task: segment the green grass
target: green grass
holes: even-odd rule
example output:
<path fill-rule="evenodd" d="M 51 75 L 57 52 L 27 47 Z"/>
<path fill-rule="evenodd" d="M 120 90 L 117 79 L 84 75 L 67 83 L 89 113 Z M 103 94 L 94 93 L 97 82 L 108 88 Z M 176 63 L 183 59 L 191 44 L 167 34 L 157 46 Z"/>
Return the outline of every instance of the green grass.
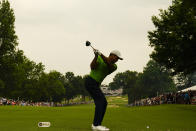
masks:
<path fill-rule="evenodd" d="M 134 107 L 126 107 L 126 97 L 121 98 L 119 97 L 108 97 L 108 103 L 109 103 L 106 114 L 104 119 L 103 124 L 111 129 L 111 131 L 196 131 L 196 106 L 190 105 L 164 105 L 156 106 Z M 81 105 L 62 107 L 32 107 L 10 106 L 0 106 L 0 131 L 91 131 L 90 127 L 92 123 L 94 112 L 94 107 L 93 103 L 88 105 Z M 47 128 L 40 128 L 36 125 L 41 121 L 47 121 L 51 122 L 51 127 Z M 145 128 L 149 125 L 149 129 Z"/>

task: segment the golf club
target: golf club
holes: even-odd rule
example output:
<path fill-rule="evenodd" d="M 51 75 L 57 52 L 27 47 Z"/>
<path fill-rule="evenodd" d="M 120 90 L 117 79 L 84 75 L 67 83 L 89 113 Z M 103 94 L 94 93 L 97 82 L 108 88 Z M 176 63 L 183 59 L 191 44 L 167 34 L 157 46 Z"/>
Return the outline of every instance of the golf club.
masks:
<path fill-rule="evenodd" d="M 89 41 L 86 41 L 86 46 L 90 46 L 95 52 L 97 50 L 93 47 Z"/>

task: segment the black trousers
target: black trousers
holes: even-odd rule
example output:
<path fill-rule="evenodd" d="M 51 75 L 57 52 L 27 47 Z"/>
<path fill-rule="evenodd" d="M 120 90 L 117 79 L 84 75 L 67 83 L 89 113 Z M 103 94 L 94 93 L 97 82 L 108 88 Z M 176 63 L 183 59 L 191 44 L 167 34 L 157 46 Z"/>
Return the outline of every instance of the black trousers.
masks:
<path fill-rule="evenodd" d="M 94 116 L 93 125 L 96 126 L 101 125 L 102 122 L 106 111 L 107 105 L 107 101 L 103 93 L 100 88 L 100 83 L 99 83 L 89 76 L 85 79 L 85 86 L 87 90 L 93 99 L 95 104 L 95 112 Z"/>

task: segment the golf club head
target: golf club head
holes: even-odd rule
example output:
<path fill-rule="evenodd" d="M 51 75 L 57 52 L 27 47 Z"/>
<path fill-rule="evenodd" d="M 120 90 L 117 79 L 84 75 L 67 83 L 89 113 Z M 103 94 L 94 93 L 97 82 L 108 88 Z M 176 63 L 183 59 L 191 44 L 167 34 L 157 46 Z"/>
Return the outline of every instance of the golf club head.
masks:
<path fill-rule="evenodd" d="M 86 46 L 90 46 L 92 44 L 88 41 L 86 41 Z"/>

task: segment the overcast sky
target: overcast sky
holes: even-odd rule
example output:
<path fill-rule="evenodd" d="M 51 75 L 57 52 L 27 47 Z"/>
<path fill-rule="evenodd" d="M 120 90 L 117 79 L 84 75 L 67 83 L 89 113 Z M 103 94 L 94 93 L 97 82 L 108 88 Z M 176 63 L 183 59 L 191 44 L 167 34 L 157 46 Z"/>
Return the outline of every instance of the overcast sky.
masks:
<path fill-rule="evenodd" d="M 118 68 L 114 73 L 106 78 L 103 82 L 103 84 L 107 84 L 111 82 L 116 73 L 128 70 L 142 72 L 146 64 L 150 60 L 149 55 L 153 50 L 148 46 L 149 42 L 147 36 L 147 32 L 154 29 L 153 24 L 151 20 L 151 16 L 159 14 L 159 9 L 167 9 L 170 4 L 171 6 L 171 0 L 10 0 L 11 5 L 14 10 L 16 19 L 16 33 L 19 38 L 19 48 L 23 50 L 26 56 L 37 63 L 42 62 L 45 66 L 47 73 L 51 70 L 57 70 L 63 74 L 69 71 L 74 72 L 75 75 L 82 75 L 89 74 L 90 70 L 90 63 L 94 56 L 94 55 L 90 47 L 85 47 L 85 41 L 89 40 L 95 48 L 99 49 L 107 57 L 112 50 L 117 49 L 120 51 L 124 60 L 117 62 Z"/>

